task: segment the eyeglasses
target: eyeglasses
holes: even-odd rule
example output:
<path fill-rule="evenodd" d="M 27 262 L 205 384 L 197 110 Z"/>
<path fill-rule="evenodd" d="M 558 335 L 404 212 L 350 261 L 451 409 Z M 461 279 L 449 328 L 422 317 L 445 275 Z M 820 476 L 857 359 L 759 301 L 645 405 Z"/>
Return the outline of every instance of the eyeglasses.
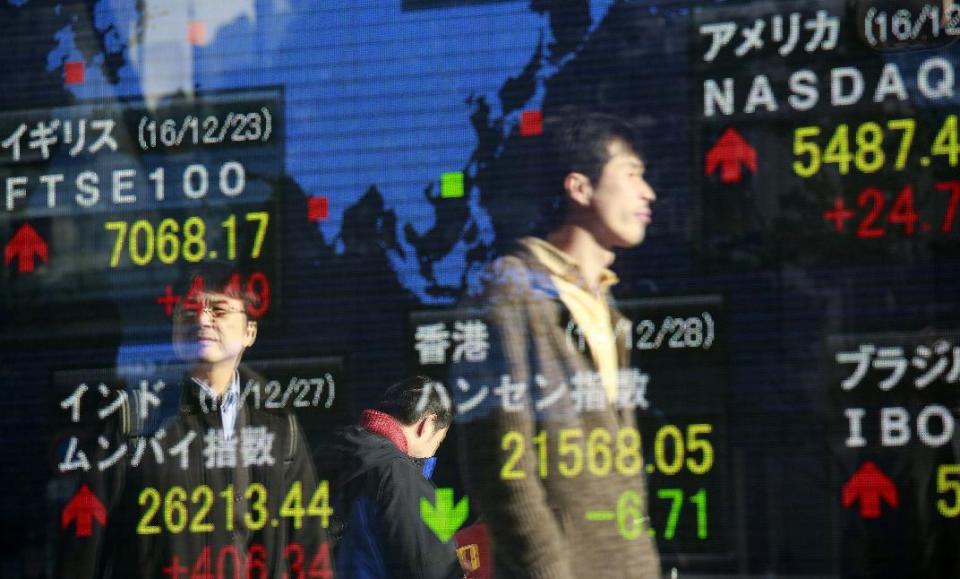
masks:
<path fill-rule="evenodd" d="M 218 320 L 230 314 L 245 312 L 244 308 L 232 308 L 224 304 L 196 301 L 192 301 L 178 310 L 177 315 L 180 320 L 191 321 L 198 319 L 203 311 L 207 313 L 215 320 Z"/>

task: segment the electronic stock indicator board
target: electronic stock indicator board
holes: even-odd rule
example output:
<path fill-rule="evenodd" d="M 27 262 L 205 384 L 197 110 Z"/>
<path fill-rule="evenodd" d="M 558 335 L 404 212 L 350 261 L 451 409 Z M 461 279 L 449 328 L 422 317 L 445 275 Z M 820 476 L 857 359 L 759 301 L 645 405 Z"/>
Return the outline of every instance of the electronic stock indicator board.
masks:
<path fill-rule="evenodd" d="M 221 26 L 208 14 L 183 15 L 186 51 L 157 59 L 172 65 L 183 53 L 204 67 L 168 96 L 112 99 L 76 78 L 95 78 L 96 59 L 52 55 L 15 71 L 85 90 L 74 100 L 9 81 L 37 98 L 0 111 L 1 343 L 12 345 L 0 373 L 18 396 L 4 426 L 19 436 L 3 449 L 18 471 L 41 482 L 40 460 L 16 460 L 46 447 L 51 489 L 82 468 L 69 448 L 74 436 L 96 452 L 104 450 L 83 428 L 127 391 L 160 396 L 158 376 L 121 367 L 150 347 L 169 344 L 170 316 L 189 294 L 188 271 L 207 262 L 226 261 L 244 268 L 236 283 L 252 292 L 265 329 L 246 362 L 264 376 L 247 390 L 266 408 L 285 400 L 300 413 L 305 430 L 321 431 L 350 415 L 347 380 L 357 376 L 355 399 L 372 400 L 385 384 L 411 372 L 426 373 L 469 402 L 482 392 L 500 402 L 499 384 L 459 384 L 449 375 L 448 363 L 484 364 L 484 332 L 471 312 L 428 308 L 449 306 L 510 233 L 525 228 L 531 213 L 513 209 L 527 199 L 513 189 L 498 195 L 489 176 L 512 140 L 538 135 L 544 118 L 566 103 L 616 111 L 648 128 L 647 176 L 659 195 L 644 246 L 619 254 L 613 268 L 623 281 L 614 289 L 628 318 L 633 357 L 629 402 L 636 405 L 640 437 L 608 446 L 602 432 L 580 432 L 563 443 L 584 453 L 582 468 L 565 462 L 565 472 L 585 477 L 606 471 L 605 452 L 628 461 L 641 449 L 653 535 L 665 564 L 681 571 L 950 577 L 957 575 L 956 541 L 960 507 L 955 388 L 960 364 L 955 327 L 960 146 L 957 77 L 960 5 L 918 0 L 519 3 L 442 1 L 398 2 L 400 10 L 385 20 L 379 5 L 357 5 L 345 36 L 303 34 L 326 25 L 343 7 L 319 4 L 287 13 L 258 2 L 256 26 Z M 17 488 L 10 476 L 8 511 L 23 521 L 33 517 L 35 494 Z M 287 286 L 287 306 L 296 305 L 296 332 L 267 325 L 283 316 L 283 275 L 296 272 L 300 287 Z M 455 486 L 455 443 L 442 446 L 437 486 Z M 617 525 L 619 505 L 597 505 L 583 525 Z M 23 1 L 3 10 L 54 23 L 55 13 Z M 472 45 L 453 22 L 476 22 L 476 9 L 491 17 Z M 283 223 L 284 204 L 306 202 L 308 223 Z M 160 15 L 142 12 L 144 30 L 172 29 Z M 524 440 L 527 448 L 556 450 L 559 439 Z M 35 399 L 49 405 L 47 429 L 38 425 Z M 244 22 L 244 11 L 224 2 L 229 24 Z M 175 371 L 161 391 L 174 400 Z M 82 399 L 86 414 L 74 420 L 72 403 Z M 7 535 L 16 551 L 24 524 Z M 147 93 L 149 81 L 116 94 Z M 437 44 L 409 42 L 439 32 Z M 117 352 L 106 334 L 123 333 Z M 573 327 L 567 337 L 576 349 L 582 344 Z M 51 97 L 69 105 L 42 108 Z M 553 461 L 546 476 L 563 476 Z M 407 331 L 392 322 L 408 315 Z"/>
<path fill-rule="evenodd" d="M 742 3 L 693 7 L 691 37 L 692 98 L 694 185 L 700 204 L 694 230 L 700 267 L 712 272 L 798 266 L 808 273 L 818 268 L 877 268 L 862 280 L 884 288 L 884 277 L 899 267 L 951 271 L 960 247 L 957 214 L 960 192 L 957 74 L 960 7 L 951 2 L 824 2 Z M 824 523 L 839 543 L 837 572 L 845 576 L 952 576 L 957 568 L 954 546 L 957 534 L 956 396 L 949 386 L 957 381 L 955 333 L 941 328 L 916 329 L 917 320 L 885 321 L 858 311 L 862 318 L 823 320 L 837 331 L 825 337 L 819 375 L 829 450 L 827 483 L 836 520 Z M 864 298 L 853 293 L 851 303 Z"/>
<path fill-rule="evenodd" d="M 153 102 L 134 100 L 0 113 L 0 174 L 3 196 L 0 236 L 4 239 L 3 302 L 29 312 L 41 312 L 62 305 L 108 300 L 116 304 L 125 332 L 167 332 L 169 317 L 191 288 L 187 273 L 211 260 L 233 263 L 245 273 L 234 282 L 256 297 L 249 313 L 262 318 L 280 302 L 281 177 L 283 169 L 283 94 L 278 89 L 182 96 Z"/>
<path fill-rule="evenodd" d="M 702 263 L 709 266 L 757 267 L 781 261 L 798 264 L 859 264 L 934 258 L 957 252 L 957 208 L 960 197 L 956 77 L 958 8 L 937 3 L 831 2 L 786 2 L 694 7 L 691 39 L 692 115 L 696 125 L 694 153 L 700 192 L 699 240 Z"/>
<path fill-rule="evenodd" d="M 636 443 L 643 467 L 630 472 L 631 437 L 601 432 L 568 433 L 566 440 L 552 440 L 542 434 L 527 442 L 539 453 L 539 476 L 602 477 L 617 469 L 647 478 L 648 503 L 642 506 L 631 503 L 629 495 L 611 505 L 590 505 L 591 510 L 583 514 L 585 525 L 617 525 L 627 548 L 637 529 L 627 523 L 632 508 L 649 509 L 650 523 L 642 528 L 655 539 L 665 562 L 697 560 L 708 566 L 731 558 L 731 532 L 735 528 L 729 483 L 727 329 L 722 297 L 715 294 L 627 300 L 618 304 L 626 319 L 613 330 L 630 352 L 630 366 L 619 373 L 616 406 L 635 409 L 639 434 Z M 410 371 L 434 378 L 451 398 L 457 400 L 456 413 L 467 415 L 482 404 L 502 405 L 505 411 L 511 411 L 511 379 L 491 383 L 472 383 L 457 372 L 469 375 L 471 365 L 488 364 L 490 331 L 479 310 L 419 310 L 410 314 L 408 326 Z M 566 390 L 582 412 L 606 403 L 606 397 L 586 375 L 571 376 Z M 583 332 L 572 319 L 564 331 L 570 351 L 589 356 Z M 560 452 L 557 464 L 547 464 L 543 459 L 554 454 L 548 445 L 557 445 Z M 457 459 L 441 449 L 441 459 Z M 537 385 L 528 384 L 531 396 Z M 610 465 L 602 459 L 609 454 Z"/>

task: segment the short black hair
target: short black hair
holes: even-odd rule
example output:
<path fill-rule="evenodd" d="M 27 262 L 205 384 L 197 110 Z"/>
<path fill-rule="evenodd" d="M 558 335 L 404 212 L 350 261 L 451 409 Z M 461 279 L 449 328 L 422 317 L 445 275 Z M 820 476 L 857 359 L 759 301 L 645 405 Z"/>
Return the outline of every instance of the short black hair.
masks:
<path fill-rule="evenodd" d="M 612 114 L 569 107 L 564 107 L 546 116 L 543 121 L 542 131 L 535 146 L 536 159 L 530 159 L 540 167 L 533 170 L 535 192 L 541 201 L 541 213 L 544 219 L 541 225 L 541 233 L 547 233 L 563 223 L 567 212 L 566 194 L 563 184 L 567 175 L 574 172 L 583 174 L 595 185 L 601 177 L 604 167 L 610 159 L 609 146 L 618 141 L 642 159 L 641 144 L 637 128 L 625 119 Z"/>
<path fill-rule="evenodd" d="M 432 414 L 436 415 L 436 426 L 437 430 L 451 426 L 454 414 L 451 401 L 443 385 L 430 378 L 420 375 L 416 375 L 397 382 L 386 390 L 377 405 L 376 409 L 390 415 L 406 425 L 413 424 L 425 416 Z"/>

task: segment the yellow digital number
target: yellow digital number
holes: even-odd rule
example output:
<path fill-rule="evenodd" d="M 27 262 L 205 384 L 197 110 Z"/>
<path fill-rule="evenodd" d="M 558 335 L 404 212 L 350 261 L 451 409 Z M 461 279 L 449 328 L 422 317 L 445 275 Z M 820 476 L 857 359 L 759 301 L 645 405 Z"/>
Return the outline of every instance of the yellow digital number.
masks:
<path fill-rule="evenodd" d="M 244 520 L 245 524 L 249 530 L 254 531 L 260 530 L 266 525 L 268 517 L 268 512 L 266 507 L 267 499 L 267 491 L 264 485 L 260 483 L 252 483 L 247 488 L 244 495 L 247 500 L 251 500 L 252 495 L 257 495 L 257 500 L 251 502 L 250 506 L 252 511 L 255 511 L 259 516 L 255 518 L 251 516 L 251 512 L 244 513 Z"/>
<path fill-rule="evenodd" d="M 119 267 L 125 246 L 131 263 L 138 266 L 148 266 L 156 258 L 163 264 L 170 265 L 181 259 L 190 263 L 196 263 L 208 257 L 208 248 L 206 240 L 206 223 L 200 216 L 189 216 L 181 224 L 175 218 L 164 218 L 156 227 L 147 219 L 140 219 L 129 223 L 125 221 L 112 221 L 104 223 L 104 230 L 116 232 L 109 267 Z M 255 259 L 261 256 L 271 215 L 265 211 L 246 213 L 246 221 L 257 224 L 249 256 Z M 225 231 L 226 241 L 226 256 L 229 261 L 237 258 L 237 215 L 231 215 L 220 224 Z"/>
<path fill-rule="evenodd" d="M 570 478 L 576 477 L 582 472 L 584 463 L 583 450 L 581 445 L 578 441 L 582 438 L 582 430 L 578 428 L 569 428 L 559 430 L 558 455 L 559 453 L 558 467 L 560 474 L 565 477 Z M 571 463 L 564 462 L 566 455 L 571 457 Z"/>
<path fill-rule="evenodd" d="M 592 430 L 588 438 L 587 445 L 587 468 L 593 476 L 601 477 L 606 476 L 610 471 L 612 467 L 612 451 L 610 446 L 611 436 L 608 430 L 604 428 L 597 428 Z"/>
<path fill-rule="evenodd" d="M 152 260 L 154 252 L 154 231 L 152 225 L 146 220 L 142 219 L 134 222 L 130 228 L 129 237 L 129 255 L 132 262 L 140 267 L 148 264 Z M 144 232 L 143 251 L 141 252 L 140 232 Z"/>
<path fill-rule="evenodd" d="M 882 147 L 883 141 L 883 130 L 880 125 L 874 122 L 865 122 L 858 127 L 856 134 L 857 151 L 855 158 L 855 164 L 858 170 L 863 173 L 873 173 L 881 169 L 885 162 L 885 154 Z"/>
<path fill-rule="evenodd" d="M 642 468 L 641 443 L 641 439 L 639 431 L 635 428 L 625 427 L 618 430 L 616 445 L 617 449 L 616 460 L 616 469 L 619 474 L 626 476 L 633 476 L 639 473 Z"/>
<path fill-rule="evenodd" d="M 699 475 L 706 474 L 712 468 L 714 461 L 714 450 L 712 445 L 709 440 L 698 438 L 700 434 L 706 436 L 712 432 L 712 425 L 708 424 L 693 424 L 688 426 L 687 433 L 687 451 L 693 453 L 698 451 L 702 452 L 702 458 L 699 463 L 695 461 L 693 457 L 686 457 L 686 464 L 691 473 Z"/>
<path fill-rule="evenodd" d="M 534 444 L 537 448 L 538 454 L 538 469 L 540 478 L 546 478 L 548 475 L 548 459 L 547 436 L 547 432 L 543 429 L 539 434 L 533 437 Z"/>
<path fill-rule="evenodd" d="M 189 533 L 209 533 L 214 531 L 214 525 L 204 521 L 213 506 L 214 496 L 212 489 L 206 485 L 201 485 L 196 487 L 191 495 L 191 503 L 195 504 L 199 504 L 199 509 L 191 520 L 189 527 Z"/>
<path fill-rule="evenodd" d="M 186 526 L 188 518 L 187 509 L 185 503 L 187 498 L 187 494 L 184 488 L 179 486 L 174 486 L 168 490 L 164 502 L 164 509 L 163 516 L 164 522 L 168 531 L 175 534 L 182 532 Z"/>
<path fill-rule="evenodd" d="M 909 118 L 903 118 L 901 119 L 892 119 L 887 122 L 887 128 L 890 130 L 902 131 L 903 133 L 899 145 L 894 167 L 897 170 L 904 170 L 915 132 L 916 124 L 916 120 Z"/>
<path fill-rule="evenodd" d="M 236 258 L 236 215 L 231 214 L 226 220 L 221 223 L 222 227 L 227 231 L 227 256 L 230 261 Z"/>
<path fill-rule="evenodd" d="M 508 431 L 503 437 L 501 443 L 501 449 L 506 452 L 509 452 L 510 446 L 515 446 L 515 448 L 504 463 L 500 474 L 502 480 L 521 480 L 525 478 L 525 472 L 517 468 L 517 464 L 520 460 L 524 451 L 524 441 L 523 437 L 519 432 L 513 431 Z"/>
<path fill-rule="evenodd" d="M 226 531 L 234 531 L 234 486 L 231 484 L 218 494 L 224 499 Z"/>
<path fill-rule="evenodd" d="M 931 155 L 936 156 L 947 156 L 950 168 L 956 166 L 960 157 L 960 144 L 958 144 L 958 138 L 957 115 L 949 115 L 945 120 L 941 129 L 938 133 L 931 148 Z"/>
<path fill-rule="evenodd" d="M 849 172 L 849 167 L 853 157 L 849 150 L 849 130 L 847 124 L 840 124 L 836 129 L 833 136 L 828 143 L 823 153 L 823 164 L 837 164 L 839 174 L 844 175 Z"/>
<path fill-rule="evenodd" d="M 794 139 L 793 148 L 794 156 L 799 157 L 803 155 L 809 155 L 808 163 L 804 164 L 799 158 L 793 162 L 794 173 L 801 177 L 806 178 L 813 176 L 819 171 L 821 164 L 821 155 L 819 147 L 816 142 L 807 140 L 812 139 L 820 134 L 820 128 L 817 126 L 796 127 L 794 134 Z"/>
<path fill-rule="evenodd" d="M 269 212 L 252 212 L 246 214 L 246 221 L 258 221 L 258 227 L 255 235 L 250 257 L 253 259 L 259 258 L 266 233 L 269 220 Z"/>
<path fill-rule="evenodd" d="M 161 526 L 149 523 L 160 509 L 162 500 L 160 494 L 155 488 L 147 487 L 142 490 L 138 497 L 138 504 L 141 506 L 147 506 L 147 508 L 138 524 L 136 531 L 137 534 L 146 535 L 159 534 L 161 531 Z"/>
<path fill-rule="evenodd" d="M 840 175 L 849 174 L 851 161 L 858 172 L 867 174 L 874 173 L 882 169 L 887 161 L 884 149 L 884 128 L 879 123 L 868 121 L 858 126 L 854 136 L 856 150 L 851 153 L 850 138 L 851 128 L 846 124 L 839 124 L 822 151 L 815 139 L 822 133 L 818 126 L 803 126 L 795 129 L 793 147 L 794 156 L 793 169 L 798 176 L 805 178 L 813 177 L 824 164 L 836 164 Z M 902 133 L 893 167 L 897 170 L 903 170 L 906 166 L 916 129 L 916 120 L 907 118 L 887 120 L 886 130 Z M 956 115 L 951 115 L 944 124 L 931 149 L 932 155 L 947 155 L 951 166 L 955 166 L 960 155 L 960 148 L 957 144 Z"/>
<path fill-rule="evenodd" d="M 300 529 L 302 526 L 302 522 L 305 512 L 302 502 L 302 485 L 300 481 L 295 481 L 291 486 L 280 508 L 279 513 L 281 517 L 288 517 L 293 519 L 294 529 Z"/>
<path fill-rule="evenodd" d="M 192 263 L 197 262 L 206 257 L 205 224 L 203 220 L 198 217 L 193 216 L 186 219 L 183 228 L 183 237 L 182 250 L 184 260 Z"/>
<path fill-rule="evenodd" d="M 307 515 L 313 517 L 320 517 L 322 528 L 327 528 L 329 524 L 329 517 L 333 514 L 333 510 L 329 504 L 329 485 L 328 481 L 324 480 L 318 486 L 307 508 Z"/>
<path fill-rule="evenodd" d="M 950 502 L 943 498 L 937 499 L 937 506 L 938 510 L 943 516 L 953 518 L 960 515 L 960 479 L 951 479 L 950 476 L 960 476 L 960 464 L 945 464 L 939 466 L 937 473 L 937 494 L 952 493 L 953 500 Z"/>
<path fill-rule="evenodd" d="M 173 264 L 178 259 L 180 250 L 179 225 L 175 219 L 167 218 L 162 220 L 157 229 L 156 236 L 156 250 L 157 258 L 164 264 Z"/>
<path fill-rule="evenodd" d="M 104 228 L 108 231 L 117 231 L 117 235 L 115 239 L 114 246 L 110 262 L 110 267 L 118 267 L 125 240 L 128 224 L 124 221 L 112 221 L 104 223 Z"/>
<path fill-rule="evenodd" d="M 657 469 L 664 474 L 669 475 L 675 475 L 682 469 L 684 461 L 683 437 L 678 427 L 674 425 L 668 425 L 661 428 L 656 435 L 654 445 L 654 449 Z M 674 453 L 673 460 L 669 462 L 666 459 L 666 440 L 668 437 L 673 439 L 673 447 Z"/>

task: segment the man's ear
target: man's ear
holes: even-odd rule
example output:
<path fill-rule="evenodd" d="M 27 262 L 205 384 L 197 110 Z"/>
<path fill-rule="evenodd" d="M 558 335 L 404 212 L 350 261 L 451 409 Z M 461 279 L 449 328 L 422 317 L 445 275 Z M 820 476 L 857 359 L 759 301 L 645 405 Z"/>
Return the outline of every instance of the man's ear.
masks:
<path fill-rule="evenodd" d="M 253 320 L 249 320 L 247 323 L 245 333 L 245 339 L 244 344 L 246 348 L 251 347 L 255 341 L 257 336 L 258 326 L 257 322 Z"/>
<path fill-rule="evenodd" d="M 428 414 L 420 419 L 417 424 L 416 432 L 418 437 L 429 436 L 435 429 L 436 414 Z M 429 425 L 430 429 L 427 429 Z"/>
<path fill-rule="evenodd" d="M 564 178 L 564 187 L 567 197 L 577 206 L 585 207 L 589 205 L 593 190 L 589 179 L 586 175 L 576 172 L 571 172 Z"/>

